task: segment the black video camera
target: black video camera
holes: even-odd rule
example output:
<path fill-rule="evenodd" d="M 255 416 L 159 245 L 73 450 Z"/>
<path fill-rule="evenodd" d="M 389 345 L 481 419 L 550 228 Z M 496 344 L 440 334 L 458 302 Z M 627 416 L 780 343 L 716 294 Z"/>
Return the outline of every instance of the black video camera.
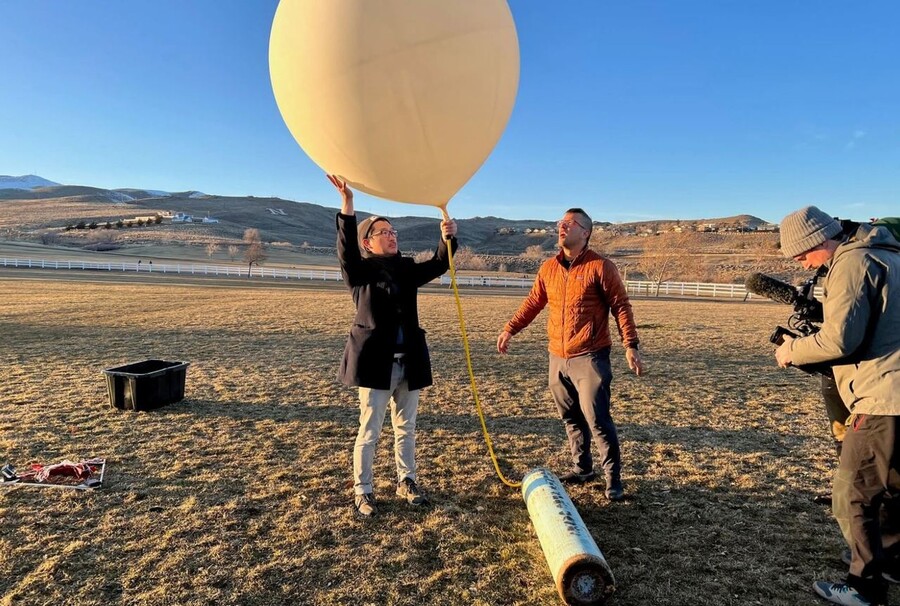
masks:
<path fill-rule="evenodd" d="M 746 289 L 753 293 L 770 299 L 774 301 L 791 305 L 795 311 L 787 321 L 788 327 L 777 326 L 769 338 L 770 342 L 779 346 L 784 343 L 784 337 L 789 336 L 793 338 L 809 336 L 819 331 L 824 318 L 822 303 L 814 298 L 814 289 L 817 281 L 827 270 L 824 266 L 800 287 L 795 287 L 769 276 L 759 273 L 752 274 L 745 282 Z M 810 374 L 818 374 L 829 377 L 833 376 L 831 366 L 824 364 L 799 365 L 796 367 Z"/>

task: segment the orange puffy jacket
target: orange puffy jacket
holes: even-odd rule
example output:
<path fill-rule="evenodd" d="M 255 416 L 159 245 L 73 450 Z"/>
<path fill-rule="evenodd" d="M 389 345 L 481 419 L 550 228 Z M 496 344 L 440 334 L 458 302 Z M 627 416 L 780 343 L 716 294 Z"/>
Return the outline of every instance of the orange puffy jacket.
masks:
<path fill-rule="evenodd" d="M 547 325 L 550 353 L 558 357 L 569 358 L 598 350 L 611 345 L 608 317 L 611 310 L 625 347 L 638 345 L 638 337 L 631 306 L 625 287 L 614 263 L 588 248 L 574 259 L 567 270 L 562 264 L 563 256 L 562 252 L 542 264 L 532 289 L 511 320 L 505 325 L 505 330 L 514 335 L 527 327 L 549 302 L 550 310 Z"/>

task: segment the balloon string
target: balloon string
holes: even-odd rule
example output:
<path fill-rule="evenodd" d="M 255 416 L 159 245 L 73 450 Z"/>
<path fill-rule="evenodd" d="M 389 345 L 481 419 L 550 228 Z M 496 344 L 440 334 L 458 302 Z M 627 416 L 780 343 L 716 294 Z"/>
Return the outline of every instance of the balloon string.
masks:
<path fill-rule="evenodd" d="M 465 322 L 455 274 L 455 267 L 451 243 L 449 237 L 446 241 L 449 259 L 449 268 L 451 280 L 451 284 L 454 294 L 465 353 L 471 388 L 477 412 L 481 423 L 482 431 L 493 465 L 498 476 L 503 483 L 512 488 L 518 488 L 522 486 L 521 482 L 514 482 L 506 478 L 500 468 L 487 427 L 484 413 L 480 401 L 475 380 Z M 446 211 L 442 208 L 445 218 L 449 218 Z"/>

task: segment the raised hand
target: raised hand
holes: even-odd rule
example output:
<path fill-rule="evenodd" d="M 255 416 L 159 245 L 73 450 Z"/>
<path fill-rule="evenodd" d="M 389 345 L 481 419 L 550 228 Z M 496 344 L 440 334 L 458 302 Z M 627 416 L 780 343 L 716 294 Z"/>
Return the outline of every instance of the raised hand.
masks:
<path fill-rule="evenodd" d="M 349 187 L 346 182 L 336 175 L 329 175 L 326 176 L 329 180 L 340 193 L 342 198 L 342 204 L 341 213 L 345 215 L 354 215 L 355 213 L 353 203 L 353 191 Z"/>
<path fill-rule="evenodd" d="M 457 225 L 454 219 L 449 219 L 447 220 L 441 220 L 441 231 L 443 239 L 448 239 L 457 235 Z"/>

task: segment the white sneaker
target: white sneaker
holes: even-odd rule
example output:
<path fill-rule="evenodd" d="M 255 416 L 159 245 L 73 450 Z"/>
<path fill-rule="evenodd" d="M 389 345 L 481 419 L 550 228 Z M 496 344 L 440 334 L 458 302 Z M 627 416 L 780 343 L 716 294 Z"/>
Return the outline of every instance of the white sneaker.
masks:
<path fill-rule="evenodd" d="M 817 594 L 830 602 L 847 606 L 872 606 L 871 602 L 860 595 L 857 590 L 844 583 L 834 583 L 826 581 L 818 581 L 812 586 Z"/>

